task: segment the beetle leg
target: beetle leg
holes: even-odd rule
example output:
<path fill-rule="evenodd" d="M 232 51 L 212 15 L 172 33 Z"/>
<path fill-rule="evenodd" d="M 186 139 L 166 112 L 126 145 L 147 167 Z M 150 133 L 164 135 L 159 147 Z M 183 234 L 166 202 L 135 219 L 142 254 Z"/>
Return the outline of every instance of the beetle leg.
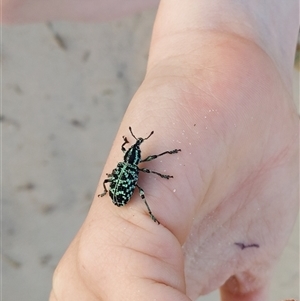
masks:
<path fill-rule="evenodd" d="M 98 195 L 98 197 L 101 196 L 99 197 L 103 197 L 108 191 L 105 185 L 107 183 L 112 182 L 112 181 L 109 177 L 107 180 L 106 178 L 103 182 L 104 192 Z"/>
<path fill-rule="evenodd" d="M 144 191 L 140 186 L 136 185 L 136 186 L 139 190 L 139 194 L 142 199 L 144 202 L 148 210 L 148 212 L 153 221 L 158 223 L 159 225 L 160 223 L 155 217 L 152 213 L 148 204 L 146 200 Z"/>
<path fill-rule="evenodd" d="M 168 154 L 173 154 L 177 153 L 181 151 L 181 149 L 175 149 L 171 151 L 166 151 L 162 153 L 161 154 L 148 156 L 148 157 L 140 161 L 140 162 L 144 162 L 153 160 L 163 155 Z"/>
<path fill-rule="evenodd" d="M 124 142 L 121 147 L 122 152 L 125 153 L 127 151 L 124 146 L 128 143 L 129 143 L 128 139 L 124 136 L 123 135 Z"/>
<path fill-rule="evenodd" d="M 146 173 L 153 173 L 161 177 L 166 179 L 173 178 L 173 176 L 169 175 L 165 175 L 157 172 L 155 171 L 150 170 L 146 168 L 138 168 L 138 170 Z"/>

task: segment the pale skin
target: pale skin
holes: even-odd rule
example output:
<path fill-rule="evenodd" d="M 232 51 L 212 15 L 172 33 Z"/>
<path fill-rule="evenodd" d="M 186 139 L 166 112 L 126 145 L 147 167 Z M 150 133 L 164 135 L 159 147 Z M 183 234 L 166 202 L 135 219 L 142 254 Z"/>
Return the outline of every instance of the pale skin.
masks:
<path fill-rule="evenodd" d="M 58 265 L 54 275 L 50 301 L 81 300 L 98 301 L 141 300 L 188 301 L 220 288 L 221 301 L 268 301 L 269 285 L 273 269 L 290 236 L 298 212 L 298 115 L 292 99 L 292 81 L 293 61 L 298 29 L 297 1 L 258 1 L 191 0 L 185 1 L 161 0 L 156 19 L 145 80 L 133 98 L 123 120 L 99 182 L 93 203 L 84 223 Z M 128 129 L 130 125 L 137 137 L 146 137 L 154 129 L 154 135 L 142 144 L 143 157 L 176 148 L 182 149 L 181 153 L 165 156 L 144 165 L 150 169 L 173 175 L 174 179 L 166 180 L 154 175 L 141 175 L 139 185 L 144 189 L 149 206 L 161 225 L 152 222 L 137 192 L 125 207 L 120 208 L 113 205 L 108 195 L 100 199 L 96 196 L 103 192 L 102 180 L 117 164 L 116 158 L 122 159 L 121 145 L 123 134 L 134 143 Z M 64 19 L 87 20 L 84 6 L 80 12 L 69 14 L 65 11 Z M 7 22 L 23 21 L 19 17 L 7 17 Z M 24 21 L 40 21 L 31 16 Z M 147 7 L 156 2 L 144 1 Z M 68 5 L 72 7 L 73 0 L 67 0 Z M 3 1 L 8 12 L 9 4 Z M 52 15 L 47 17 L 43 19 L 56 18 Z"/>

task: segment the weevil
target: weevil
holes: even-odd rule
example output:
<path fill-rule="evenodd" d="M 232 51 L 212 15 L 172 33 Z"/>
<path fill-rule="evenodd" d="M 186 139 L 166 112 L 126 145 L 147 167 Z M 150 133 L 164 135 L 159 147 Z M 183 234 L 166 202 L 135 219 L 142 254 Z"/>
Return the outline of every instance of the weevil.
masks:
<path fill-rule="evenodd" d="M 151 137 L 154 133 L 154 130 L 145 138 L 136 138 L 132 131 L 132 127 L 128 127 L 131 134 L 136 141 L 131 147 L 126 150 L 125 145 L 129 143 L 128 139 L 123 135 L 123 142 L 121 149 L 124 154 L 123 162 L 119 162 L 116 168 L 109 174 L 105 174 L 109 177 L 103 181 L 104 192 L 97 197 L 104 197 L 108 191 L 111 198 L 113 203 L 114 204 L 119 207 L 126 205 L 130 200 L 136 187 L 139 191 L 139 194 L 146 206 L 150 216 L 154 222 L 160 223 L 153 214 L 146 200 L 144 190 L 137 184 L 139 176 L 139 172 L 152 173 L 166 179 L 174 178 L 170 175 L 165 175 L 155 171 L 145 168 L 140 168 L 138 165 L 143 162 L 148 162 L 166 154 L 175 154 L 181 151 L 181 149 L 175 149 L 171 151 L 166 151 L 157 155 L 151 155 L 142 160 L 140 146 L 143 142 Z M 107 188 L 106 184 L 110 183 L 109 191 Z"/>

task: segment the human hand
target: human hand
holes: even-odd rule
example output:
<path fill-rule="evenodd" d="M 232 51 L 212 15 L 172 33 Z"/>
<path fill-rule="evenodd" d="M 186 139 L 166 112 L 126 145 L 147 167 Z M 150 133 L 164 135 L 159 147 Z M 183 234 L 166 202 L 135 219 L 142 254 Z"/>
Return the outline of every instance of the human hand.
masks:
<path fill-rule="evenodd" d="M 252 18 L 238 22 L 240 28 L 218 19 L 212 7 L 208 5 L 205 11 L 198 7 L 199 1 L 190 1 L 190 7 L 171 1 L 162 1 L 154 31 L 147 73 L 145 80 L 133 99 L 124 118 L 104 171 L 109 173 L 122 158 L 120 147 L 123 141 L 121 136 L 126 135 L 131 143 L 135 140 L 129 136 L 128 127 L 132 127 L 136 136 L 146 137 L 154 129 L 154 135 L 142 145 L 142 153 L 145 157 L 168 149 L 181 148 L 181 153 L 147 163 L 148 168 L 173 175 L 174 179 L 167 180 L 151 175 L 141 175 L 139 183 L 145 191 L 147 200 L 154 214 L 161 223 L 160 227 L 150 219 L 144 204 L 136 193 L 125 207 L 120 208 L 113 205 L 108 197 L 100 199 L 96 196 L 87 218 L 57 268 L 50 300 L 189 300 L 221 287 L 222 301 L 255 301 L 267 299 L 269 283 L 273 268 L 288 239 L 297 214 L 298 140 L 298 117 L 291 98 L 292 46 L 293 33 L 289 31 L 286 35 L 285 51 L 278 53 L 268 49 L 277 39 L 259 36 L 258 24 L 251 34 L 247 30 Z M 231 19 L 240 20 L 245 15 L 228 7 L 223 16 L 234 14 Z M 213 24 L 213 29 L 197 22 L 209 19 Z M 96 195 L 103 192 L 103 174 Z M 253 243 L 259 247 L 242 248 Z"/>

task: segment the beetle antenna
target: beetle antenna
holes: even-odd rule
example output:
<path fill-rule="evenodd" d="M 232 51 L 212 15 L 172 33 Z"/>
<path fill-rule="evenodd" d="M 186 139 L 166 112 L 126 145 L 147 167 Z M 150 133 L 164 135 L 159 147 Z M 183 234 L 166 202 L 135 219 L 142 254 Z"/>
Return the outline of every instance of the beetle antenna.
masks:
<path fill-rule="evenodd" d="M 132 129 L 133 128 L 129 127 L 130 132 L 133 137 L 137 140 L 138 140 L 134 134 L 133 135 Z M 143 139 L 143 140 L 147 140 L 148 138 L 154 134 L 154 130 L 153 132 L 152 130 L 148 137 L 144 138 Z"/>
<path fill-rule="evenodd" d="M 152 131 L 147 138 L 144 138 L 144 140 L 146 140 L 151 136 L 153 135 L 154 131 Z"/>
<path fill-rule="evenodd" d="M 132 131 L 132 129 L 133 128 L 129 127 L 130 132 L 133 137 L 137 140 L 138 140 L 135 136 Z"/>

